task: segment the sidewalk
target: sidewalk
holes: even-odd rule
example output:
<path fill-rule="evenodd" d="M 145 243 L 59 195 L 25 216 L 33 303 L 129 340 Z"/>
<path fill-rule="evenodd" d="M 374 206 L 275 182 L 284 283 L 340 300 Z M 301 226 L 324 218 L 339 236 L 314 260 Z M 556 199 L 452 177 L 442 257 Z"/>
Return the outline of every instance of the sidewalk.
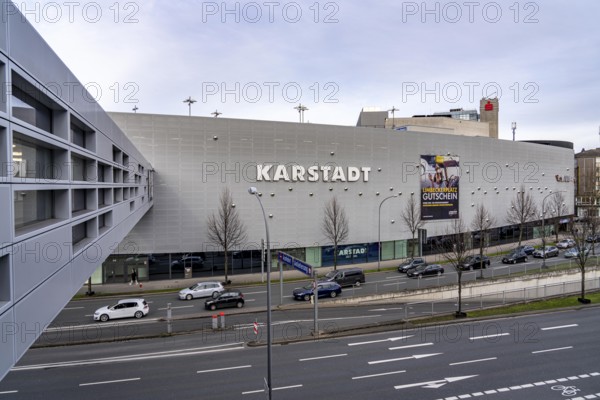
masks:
<path fill-rule="evenodd" d="M 96 296 L 113 294 L 120 295 L 135 296 L 158 290 L 171 290 L 175 292 L 190 286 L 199 281 L 206 281 L 215 280 L 222 281 L 224 278 L 221 274 L 214 277 L 198 277 L 187 279 L 157 280 L 140 282 L 141 285 L 130 285 L 127 283 L 105 284 L 101 285 L 97 284 L 91 286 Z M 229 278 L 232 282 L 232 286 L 236 287 L 255 284 L 258 285 L 262 283 L 262 274 L 259 272 L 250 274 L 230 275 Z M 517 242 L 494 246 L 484 249 L 485 254 L 494 254 L 500 252 L 507 251 L 517 246 Z M 298 280 L 310 280 L 305 275 L 298 271 L 292 270 L 283 271 L 284 281 L 295 279 Z M 377 262 L 372 262 L 368 263 L 344 265 L 337 268 L 339 269 L 353 267 L 363 268 L 366 271 L 372 271 L 377 270 Z M 403 261 L 402 259 L 381 261 L 381 269 L 396 267 Z M 443 263 L 445 259 L 439 254 L 424 257 L 428 263 Z M 279 281 L 279 271 L 276 270 L 276 265 L 273 265 L 271 276 L 271 282 Z M 531 239 L 521 243 L 535 246 L 540 244 L 540 239 Z M 333 269 L 333 267 L 323 267 L 318 269 L 319 275 L 323 275 Z M 87 289 L 87 285 L 83 285 L 78 292 L 77 295 L 85 296 Z M 472 253 L 478 253 L 478 249 L 473 249 Z M 550 243 L 552 238 L 546 239 Z M 266 272 L 263 277 L 266 281 Z"/>

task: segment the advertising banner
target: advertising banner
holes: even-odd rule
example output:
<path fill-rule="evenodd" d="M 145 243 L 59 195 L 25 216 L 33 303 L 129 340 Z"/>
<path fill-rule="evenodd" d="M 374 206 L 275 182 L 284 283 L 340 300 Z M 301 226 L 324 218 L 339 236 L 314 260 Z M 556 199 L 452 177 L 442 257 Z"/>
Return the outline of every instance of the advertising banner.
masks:
<path fill-rule="evenodd" d="M 455 219 L 459 217 L 459 184 L 460 168 L 458 156 L 429 155 L 421 155 L 420 165 L 421 171 L 421 219 L 425 221 L 449 219 Z"/>

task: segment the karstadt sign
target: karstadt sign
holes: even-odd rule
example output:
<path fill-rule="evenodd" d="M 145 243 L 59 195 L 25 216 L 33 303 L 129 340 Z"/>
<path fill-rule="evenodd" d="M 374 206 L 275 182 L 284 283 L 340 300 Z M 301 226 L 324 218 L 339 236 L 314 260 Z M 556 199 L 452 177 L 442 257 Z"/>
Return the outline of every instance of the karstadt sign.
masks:
<path fill-rule="evenodd" d="M 267 165 L 257 164 L 257 181 L 276 182 L 276 181 L 297 182 L 316 182 L 320 181 L 327 182 L 356 182 L 361 180 L 365 182 L 369 180 L 370 167 L 345 167 L 327 165 L 319 166 L 315 165 L 308 168 L 300 165 Z"/>

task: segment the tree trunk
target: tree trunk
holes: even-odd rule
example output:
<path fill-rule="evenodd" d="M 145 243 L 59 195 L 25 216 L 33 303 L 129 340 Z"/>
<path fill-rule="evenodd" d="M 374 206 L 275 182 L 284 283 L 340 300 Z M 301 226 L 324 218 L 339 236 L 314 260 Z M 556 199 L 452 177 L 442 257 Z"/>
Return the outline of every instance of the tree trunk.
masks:
<path fill-rule="evenodd" d="M 519 235 L 519 239 L 518 244 L 519 248 L 521 246 L 523 230 L 523 224 L 520 224 Z"/>
<path fill-rule="evenodd" d="M 581 274 L 582 278 L 581 283 L 581 299 L 585 299 L 585 268 L 581 268 Z"/>
<path fill-rule="evenodd" d="M 458 282 L 458 310 L 457 314 L 460 315 L 462 314 L 462 272 L 457 272 Z"/>
<path fill-rule="evenodd" d="M 411 258 L 414 258 L 415 246 L 415 241 L 414 243 L 415 237 L 415 231 L 412 231 L 411 251 Z"/>
<path fill-rule="evenodd" d="M 337 270 L 337 253 L 338 255 L 337 247 L 338 249 L 337 244 L 334 244 L 334 270 Z"/>
<path fill-rule="evenodd" d="M 225 284 L 228 284 L 229 280 L 228 279 L 228 253 L 227 249 L 225 249 L 224 254 L 224 266 L 225 280 Z M 268 263 L 267 264 L 268 266 Z"/>

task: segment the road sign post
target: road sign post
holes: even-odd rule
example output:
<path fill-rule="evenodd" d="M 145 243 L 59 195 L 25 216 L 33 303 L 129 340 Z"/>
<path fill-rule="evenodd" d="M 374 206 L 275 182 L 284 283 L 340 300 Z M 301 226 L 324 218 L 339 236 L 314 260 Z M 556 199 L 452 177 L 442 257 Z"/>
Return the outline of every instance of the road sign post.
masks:
<path fill-rule="evenodd" d="M 296 259 L 290 255 L 283 252 L 278 252 L 278 262 L 287 264 L 291 266 L 304 274 L 314 278 L 313 289 L 314 315 L 314 336 L 318 338 L 318 277 L 315 269 L 311 265 L 304 262 L 300 260 Z"/>

